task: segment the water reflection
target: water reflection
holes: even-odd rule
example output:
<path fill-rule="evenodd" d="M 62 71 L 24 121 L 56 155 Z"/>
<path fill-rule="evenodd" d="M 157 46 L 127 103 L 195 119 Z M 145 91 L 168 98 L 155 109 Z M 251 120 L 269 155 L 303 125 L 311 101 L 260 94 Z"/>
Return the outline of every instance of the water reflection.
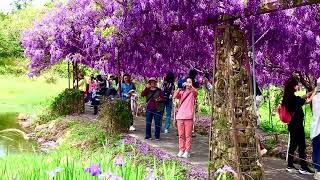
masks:
<path fill-rule="evenodd" d="M 33 151 L 36 146 L 36 142 L 31 140 L 26 140 L 22 137 L 21 136 L 14 133 L 9 133 L 5 132 L 7 133 L 0 134 L 0 157 L 5 155 L 8 153 L 17 153 L 23 151 Z M 16 118 L 17 117 L 17 113 L 1 113 L 0 116 L 0 130 L 2 130 L 12 128 L 23 130 L 19 125 Z"/>

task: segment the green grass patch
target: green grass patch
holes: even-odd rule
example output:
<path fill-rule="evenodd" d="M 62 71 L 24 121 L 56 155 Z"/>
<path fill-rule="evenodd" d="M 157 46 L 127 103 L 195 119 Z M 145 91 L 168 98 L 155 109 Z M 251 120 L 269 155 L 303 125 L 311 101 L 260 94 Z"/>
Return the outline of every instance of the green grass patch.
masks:
<path fill-rule="evenodd" d="M 0 80 L 0 112 L 21 112 L 34 113 L 40 110 L 44 107 L 48 106 L 53 98 L 54 97 L 66 88 L 68 84 L 66 79 L 58 79 L 55 84 L 50 84 L 46 83 L 44 78 L 42 77 L 31 79 L 27 77 L 17 77 L 0 75 Z"/>

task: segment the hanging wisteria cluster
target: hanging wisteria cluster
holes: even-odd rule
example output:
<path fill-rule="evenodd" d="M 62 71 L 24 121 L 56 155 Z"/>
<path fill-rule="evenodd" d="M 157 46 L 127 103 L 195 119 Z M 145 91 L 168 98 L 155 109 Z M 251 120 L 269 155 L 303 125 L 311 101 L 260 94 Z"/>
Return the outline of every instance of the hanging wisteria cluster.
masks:
<path fill-rule="evenodd" d="M 256 45 L 256 56 L 258 81 L 265 84 L 270 83 L 280 83 L 293 73 L 304 73 L 315 77 L 320 75 L 319 57 L 320 53 L 319 20 L 319 5 L 312 5 L 258 15 L 262 4 L 268 2 L 260 0 L 225 0 L 221 1 L 203 0 L 195 0 L 189 1 L 177 0 L 70 0 L 65 4 L 59 4 L 31 29 L 25 32 L 22 41 L 26 54 L 31 60 L 30 69 L 31 75 L 36 75 L 45 69 L 62 60 L 75 61 L 104 71 L 108 73 L 115 73 L 119 70 L 144 77 L 161 76 L 169 71 L 173 71 L 177 74 L 183 74 L 192 67 L 203 70 L 212 68 L 214 56 L 214 27 L 223 23 L 229 23 L 240 26 L 246 34 L 249 51 L 252 45 L 251 41 L 252 27 L 254 26 L 255 41 L 259 39 Z M 284 8 L 279 4 L 279 9 Z"/>

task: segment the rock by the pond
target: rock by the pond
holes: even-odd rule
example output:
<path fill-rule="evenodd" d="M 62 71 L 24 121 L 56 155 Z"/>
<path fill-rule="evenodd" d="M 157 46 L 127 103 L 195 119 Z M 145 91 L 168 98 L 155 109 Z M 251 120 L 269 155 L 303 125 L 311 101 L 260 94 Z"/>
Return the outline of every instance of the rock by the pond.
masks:
<path fill-rule="evenodd" d="M 40 146 L 41 151 L 47 152 L 56 148 L 58 144 L 56 143 L 58 142 L 52 141 L 49 141 L 42 143 Z"/>
<path fill-rule="evenodd" d="M 48 124 L 41 124 L 43 125 L 39 125 L 35 128 L 35 132 L 41 132 L 48 129 Z"/>
<path fill-rule="evenodd" d="M 30 129 L 32 125 L 33 124 L 29 121 L 21 121 L 23 122 L 20 121 L 19 123 L 23 129 Z"/>
<path fill-rule="evenodd" d="M 20 113 L 17 118 L 19 120 L 24 120 L 24 121 L 29 119 L 31 117 L 29 115 L 22 113 Z"/>

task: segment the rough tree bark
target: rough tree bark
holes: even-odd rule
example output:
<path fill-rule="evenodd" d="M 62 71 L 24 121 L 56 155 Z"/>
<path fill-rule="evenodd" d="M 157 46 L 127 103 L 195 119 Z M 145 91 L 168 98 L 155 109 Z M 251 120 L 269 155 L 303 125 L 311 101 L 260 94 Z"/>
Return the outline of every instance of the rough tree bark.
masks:
<path fill-rule="evenodd" d="M 212 113 L 213 113 L 210 136 L 210 153 L 209 174 L 226 165 L 230 166 L 238 173 L 237 179 L 264 179 L 264 175 L 261 162 L 259 142 L 255 134 L 257 119 L 254 109 L 252 91 L 252 84 L 248 72 L 243 63 L 246 51 L 244 34 L 238 27 L 226 25 L 217 27 L 216 32 L 214 75 L 214 85 Z"/>

